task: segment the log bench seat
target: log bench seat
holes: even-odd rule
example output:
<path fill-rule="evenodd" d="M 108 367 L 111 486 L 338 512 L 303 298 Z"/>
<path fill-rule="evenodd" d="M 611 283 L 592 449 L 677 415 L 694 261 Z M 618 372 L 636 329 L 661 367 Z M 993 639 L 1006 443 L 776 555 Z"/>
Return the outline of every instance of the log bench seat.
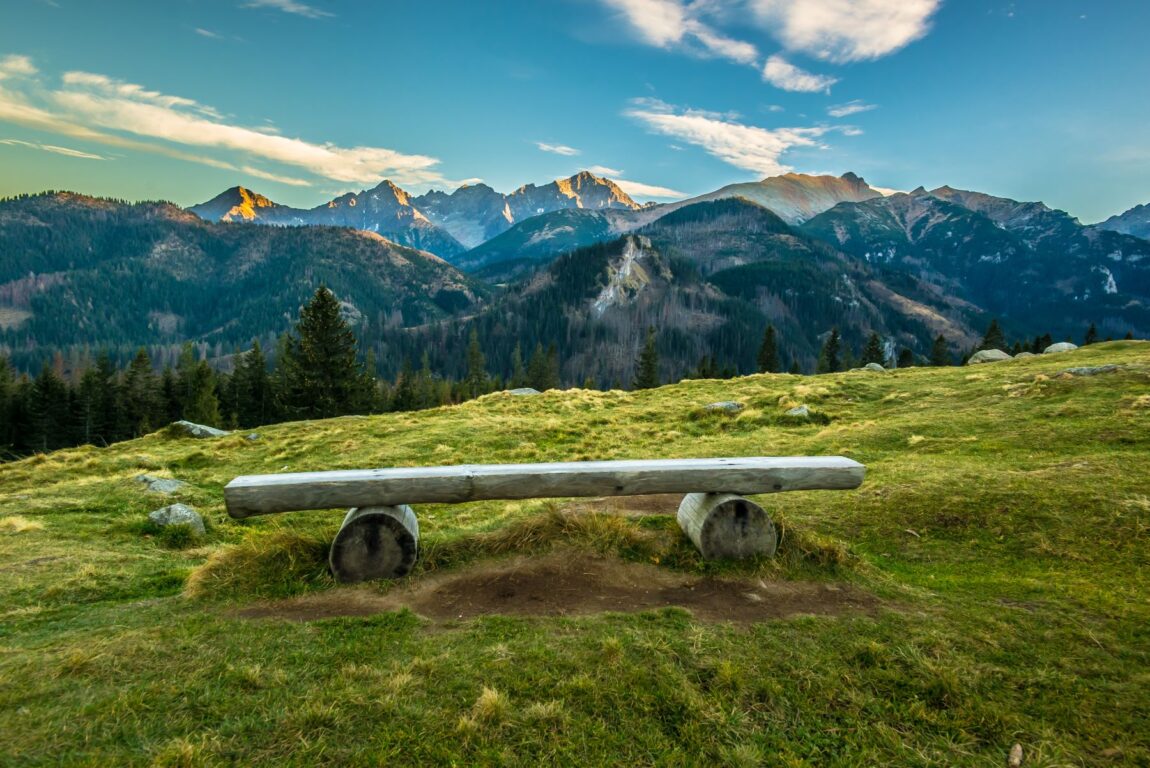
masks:
<path fill-rule="evenodd" d="M 483 500 L 565 497 L 590 497 L 685 493 L 677 515 L 681 527 L 706 559 L 737 558 L 774 553 L 778 539 L 773 524 L 763 509 L 744 495 L 803 490 L 841 490 L 857 488 L 863 481 L 866 467 L 845 457 L 751 457 L 731 458 L 607 461 L 476 465 L 348 470 L 239 476 L 223 489 L 228 513 L 233 519 L 289 511 L 350 507 L 330 549 L 329 562 L 336 579 L 346 583 L 407 575 L 418 555 L 418 523 L 410 503 L 458 503 Z"/>

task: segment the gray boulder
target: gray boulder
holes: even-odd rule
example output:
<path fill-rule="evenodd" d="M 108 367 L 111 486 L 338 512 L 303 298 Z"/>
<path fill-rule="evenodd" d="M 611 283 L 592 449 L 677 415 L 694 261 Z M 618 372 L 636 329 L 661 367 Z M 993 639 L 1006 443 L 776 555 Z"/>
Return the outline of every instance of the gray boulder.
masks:
<path fill-rule="evenodd" d="M 967 365 L 971 365 L 1002 361 L 1012 359 L 1011 355 L 1001 350 L 995 349 L 977 351 L 967 362 Z"/>
<path fill-rule="evenodd" d="M 176 491 L 187 486 L 185 482 L 169 478 L 159 478 L 147 474 L 143 474 L 135 478 L 140 482 L 145 485 L 146 489 L 153 492 L 168 494 Z"/>
<path fill-rule="evenodd" d="M 1014 355 L 1014 359 L 1021 359 L 1034 357 L 1038 356 L 1034 353 L 1026 351 Z"/>
<path fill-rule="evenodd" d="M 1121 366 L 1113 364 L 1093 367 L 1078 367 L 1066 369 L 1060 373 L 1070 374 L 1076 376 L 1090 376 L 1107 373 L 1115 372 L 1121 370 Z"/>
<path fill-rule="evenodd" d="M 1060 342 L 1048 346 L 1043 352 L 1043 354 L 1051 354 L 1071 351 L 1077 349 L 1078 346 L 1070 342 Z"/>
<path fill-rule="evenodd" d="M 516 396 L 529 396 L 542 394 L 538 390 L 528 387 L 524 387 L 508 390 L 508 394 Z"/>
<path fill-rule="evenodd" d="M 880 364 L 874 362 L 866 364 L 863 368 L 864 370 L 876 372 L 885 372 L 888 370 Z"/>
<path fill-rule="evenodd" d="M 728 413 L 737 413 L 742 410 L 745 406 L 741 403 L 733 401 L 720 401 L 703 406 L 705 411 L 722 411 Z"/>
<path fill-rule="evenodd" d="M 176 432 L 194 438 L 202 438 L 219 437 L 229 435 L 230 432 L 214 428 L 209 426 L 197 424 L 192 422 L 182 420 L 171 423 L 171 428 Z"/>
<path fill-rule="evenodd" d="M 198 535 L 204 535 L 206 531 L 202 517 L 193 507 L 178 503 L 161 508 L 148 514 L 149 520 L 158 526 L 165 527 L 175 525 L 189 525 Z"/>
<path fill-rule="evenodd" d="M 810 417 L 810 412 L 809 407 L 805 404 L 789 409 L 785 413 L 785 415 L 791 417 L 809 419 Z"/>

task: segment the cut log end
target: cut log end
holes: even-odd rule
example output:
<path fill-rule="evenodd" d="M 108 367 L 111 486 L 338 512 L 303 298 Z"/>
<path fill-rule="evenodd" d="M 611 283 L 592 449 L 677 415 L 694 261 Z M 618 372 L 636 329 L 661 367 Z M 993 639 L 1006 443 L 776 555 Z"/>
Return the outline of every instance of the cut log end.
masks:
<path fill-rule="evenodd" d="M 763 508 L 739 495 L 727 493 L 692 493 L 685 496 L 679 507 L 677 518 L 682 529 L 696 546 L 706 560 L 727 559 L 741 559 L 757 556 L 774 556 L 777 546 L 777 534 L 773 523 Z"/>
<path fill-rule="evenodd" d="M 354 583 L 371 580 L 402 577 L 409 573 L 417 558 L 419 533 L 417 520 L 411 506 L 402 505 L 351 508 L 331 546 L 329 557 L 330 568 L 336 580 L 342 583 Z"/>

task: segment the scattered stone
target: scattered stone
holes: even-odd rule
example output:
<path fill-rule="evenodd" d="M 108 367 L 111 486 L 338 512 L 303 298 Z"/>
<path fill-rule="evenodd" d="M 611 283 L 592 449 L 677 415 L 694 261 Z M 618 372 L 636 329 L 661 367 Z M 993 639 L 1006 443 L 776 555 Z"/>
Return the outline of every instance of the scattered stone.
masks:
<path fill-rule="evenodd" d="M 993 349 L 977 351 L 967 362 L 967 365 L 971 365 L 1002 361 L 1012 359 L 1012 356 L 1001 350 Z"/>
<path fill-rule="evenodd" d="M 136 478 L 139 482 L 143 483 L 148 491 L 167 494 L 172 493 L 185 487 L 187 483 L 175 479 L 167 478 L 159 478 L 144 473 Z"/>
<path fill-rule="evenodd" d="M 1014 356 L 1014 359 L 1021 359 L 1033 357 L 1038 356 L 1034 353 L 1026 351 L 1021 352 Z"/>
<path fill-rule="evenodd" d="M 542 394 L 538 390 L 528 387 L 524 387 L 508 390 L 508 394 L 516 396 L 529 396 Z"/>
<path fill-rule="evenodd" d="M 255 432 L 245 435 L 245 439 L 249 441 L 256 441 L 260 439 L 259 433 Z"/>
<path fill-rule="evenodd" d="M 737 413 L 745 408 L 744 404 L 733 401 L 721 401 L 706 405 L 703 410 L 710 411 L 722 411 L 728 413 Z"/>
<path fill-rule="evenodd" d="M 885 372 L 888 370 L 880 364 L 872 362 L 865 365 L 862 369 L 875 372 Z"/>
<path fill-rule="evenodd" d="M 1078 367 L 1065 369 L 1061 374 L 1068 374 L 1076 376 L 1091 376 L 1099 374 L 1115 372 L 1121 370 L 1121 366 L 1113 364 L 1107 364 L 1107 365 L 1091 367 Z"/>
<path fill-rule="evenodd" d="M 174 422 L 169 426 L 171 430 L 189 437 L 200 438 L 219 437 L 229 435 L 230 431 L 220 430 L 209 426 L 197 424 L 192 422 L 182 420 Z"/>
<path fill-rule="evenodd" d="M 149 513 L 149 520 L 155 524 L 164 527 L 175 525 L 189 525 L 197 534 L 202 535 L 206 533 L 203 519 L 195 509 L 189 506 L 177 503 L 162 508 Z"/>
<path fill-rule="evenodd" d="M 809 419 L 811 414 L 809 407 L 805 404 L 789 409 L 785 414 L 786 416 Z"/>
<path fill-rule="evenodd" d="M 1021 744 L 1015 743 L 1011 749 L 1008 757 L 1007 764 L 1008 768 L 1020 768 L 1023 760 L 1023 752 Z"/>
<path fill-rule="evenodd" d="M 1048 346 L 1043 352 L 1043 354 L 1051 354 L 1071 351 L 1077 349 L 1078 346 L 1070 342 L 1060 342 Z"/>

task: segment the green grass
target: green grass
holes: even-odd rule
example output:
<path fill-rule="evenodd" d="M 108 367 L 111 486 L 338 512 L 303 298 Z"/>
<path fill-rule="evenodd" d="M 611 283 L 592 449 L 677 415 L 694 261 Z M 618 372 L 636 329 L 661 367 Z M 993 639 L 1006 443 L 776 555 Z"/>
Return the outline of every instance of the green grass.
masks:
<path fill-rule="evenodd" d="M 156 434 L 105 449 L 72 449 L 0 466 L 0 765 L 432 764 L 887 765 L 1003 765 L 1013 743 L 1022 743 L 1027 766 L 1150 765 L 1150 343 L 1119 341 L 1061 355 L 966 368 L 689 382 L 639 393 L 567 391 L 526 398 L 500 394 L 434 411 L 265 427 L 255 442 L 238 435 L 203 442 Z M 573 618 L 496 616 L 436 625 L 408 611 L 304 622 L 239 617 L 252 601 L 333 590 L 325 552 L 342 516 L 323 510 L 233 522 L 223 509 L 222 486 L 237 474 L 400 465 L 789 454 L 851 456 L 869 467 L 862 489 L 757 497 L 785 531 L 778 559 L 739 564 L 703 563 L 666 516 L 625 516 L 554 500 L 420 507 L 423 558 L 409 582 L 505 556 L 572 546 L 693 574 L 852 583 L 884 601 L 879 613 L 797 617 L 749 625 L 700 622 L 680 608 Z M 147 512 L 179 500 L 205 514 L 208 535 L 162 534 L 147 524 Z M 132 478 L 144 473 L 180 478 L 190 486 L 168 497 L 148 493 Z M 1120 363 L 1121 371 L 1092 377 L 1059 377 L 1065 367 Z M 781 414 L 804 402 L 826 423 L 795 423 Z M 746 404 L 739 414 L 704 413 L 700 407 L 723 399 Z"/>

